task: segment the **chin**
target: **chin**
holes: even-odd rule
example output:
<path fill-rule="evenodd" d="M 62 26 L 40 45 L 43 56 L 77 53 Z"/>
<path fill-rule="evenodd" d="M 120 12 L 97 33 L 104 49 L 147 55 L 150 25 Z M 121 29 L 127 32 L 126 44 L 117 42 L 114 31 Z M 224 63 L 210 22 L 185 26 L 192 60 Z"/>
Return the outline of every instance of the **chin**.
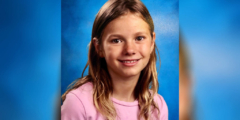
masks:
<path fill-rule="evenodd" d="M 140 74 L 140 72 L 133 72 L 129 71 L 128 73 L 127 71 L 123 73 L 123 76 L 127 77 L 131 77 L 136 76 Z"/>

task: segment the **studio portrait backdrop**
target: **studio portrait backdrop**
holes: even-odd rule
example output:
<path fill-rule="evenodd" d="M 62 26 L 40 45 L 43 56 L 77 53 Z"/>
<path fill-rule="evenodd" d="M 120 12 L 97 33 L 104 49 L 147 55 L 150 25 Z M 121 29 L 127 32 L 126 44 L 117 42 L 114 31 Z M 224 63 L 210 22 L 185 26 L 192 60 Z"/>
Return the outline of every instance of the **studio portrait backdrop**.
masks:
<path fill-rule="evenodd" d="M 179 16 L 178 18 L 179 12 L 179 0 L 142 0 L 142 1 L 149 11 L 152 17 L 154 24 L 156 36 L 155 42 L 158 48 L 160 56 L 161 65 L 158 59 L 157 64 L 157 70 L 158 74 L 159 88 L 158 93 L 163 96 L 167 104 L 169 113 L 169 120 L 179 120 Z M 77 79 L 81 77 L 82 72 L 87 62 L 88 58 L 88 45 L 91 39 L 91 35 L 93 23 L 97 13 L 107 0 L 92 0 L 88 1 L 84 0 L 62 0 L 61 14 L 62 30 L 61 29 L 62 36 L 62 43 L 61 50 L 62 48 L 61 59 L 61 95 L 67 90 L 68 85 Z M 88 74 L 88 68 L 84 75 Z"/>

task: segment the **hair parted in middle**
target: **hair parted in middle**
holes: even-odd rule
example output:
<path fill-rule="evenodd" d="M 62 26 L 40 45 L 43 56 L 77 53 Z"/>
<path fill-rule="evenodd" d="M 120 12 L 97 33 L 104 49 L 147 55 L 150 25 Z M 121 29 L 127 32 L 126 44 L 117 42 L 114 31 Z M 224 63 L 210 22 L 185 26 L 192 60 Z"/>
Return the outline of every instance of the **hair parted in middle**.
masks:
<path fill-rule="evenodd" d="M 72 90 L 77 88 L 82 85 L 88 82 L 92 82 L 94 91 L 93 94 L 93 101 L 96 108 L 99 112 L 109 120 L 113 120 L 117 118 L 117 114 L 110 97 L 113 91 L 113 87 L 111 78 L 107 68 L 106 60 L 101 55 L 103 51 L 102 41 L 102 37 L 104 29 L 110 22 L 119 17 L 128 13 L 136 14 L 140 17 L 149 25 L 149 29 L 152 37 L 153 37 L 154 27 L 153 21 L 149 12 L 143 3 L 139 0 L 109 0 L 101 8 L 96 16 L 93 26 L 91 40 L 89 47 L 88 61 L 83 71 L 81 78 L 72 83 L 70 88 L 62 95 L 62 100 L 64 101 L 66 97 L 67 93 L 68 93 Z M 151 119 L 151 112 L 156 112 L 160 113 L 159 109 L 153 99 L 154 95 L 158 92 L 158 84 L 156 64 L 157 58 L 156 51 L 158 52 L 156 45 L 154 43 L 154 49 L 151 54 L 149 61 L 145 68 L 141 72 L 140 76 L 134 91 L 134 98 L 138 99 L 140 112 L 138 116 L 140 120 L 142 118 L 147 120 Z M 97 38 L 99 46 L 100 47 L 98 53 L 94 46 L 94 38 Z M 83 77 L 84 72 L 89 65 L 89 70 L 87 76 Z"/>

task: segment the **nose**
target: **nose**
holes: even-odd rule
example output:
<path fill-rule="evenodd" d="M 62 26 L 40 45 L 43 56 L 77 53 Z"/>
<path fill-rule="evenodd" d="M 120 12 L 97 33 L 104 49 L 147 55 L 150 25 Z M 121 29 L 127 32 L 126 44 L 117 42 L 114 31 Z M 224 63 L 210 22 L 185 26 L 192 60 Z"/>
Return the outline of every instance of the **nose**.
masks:
<path fill-rule="evenodd" d="M 136 46 L 134 42 L 133 41 L 129 41 L 127 42 L 126 42 L 124 46 L 125 46 L 124 49 L 125 47 L 124 51 L 124 55 L 132 55 L 136 54 Z"/>

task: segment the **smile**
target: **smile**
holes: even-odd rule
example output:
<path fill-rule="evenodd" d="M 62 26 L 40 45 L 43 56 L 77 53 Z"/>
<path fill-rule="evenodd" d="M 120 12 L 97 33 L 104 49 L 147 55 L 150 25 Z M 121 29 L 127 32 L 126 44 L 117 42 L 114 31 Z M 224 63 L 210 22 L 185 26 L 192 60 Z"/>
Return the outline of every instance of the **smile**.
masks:
<path fill-rule="evenodd" d="M 137 61 L 138 60 L 134 60 L 130 61 L 121 61 L 124 63 L 132 63 Z"/>
<path fill-rule="evenodd" d="M 136 65 L 140 59 L 132 59 L 130 60 L 118 60 L 125 66 L 126 66 L 130 67 Z"/>

